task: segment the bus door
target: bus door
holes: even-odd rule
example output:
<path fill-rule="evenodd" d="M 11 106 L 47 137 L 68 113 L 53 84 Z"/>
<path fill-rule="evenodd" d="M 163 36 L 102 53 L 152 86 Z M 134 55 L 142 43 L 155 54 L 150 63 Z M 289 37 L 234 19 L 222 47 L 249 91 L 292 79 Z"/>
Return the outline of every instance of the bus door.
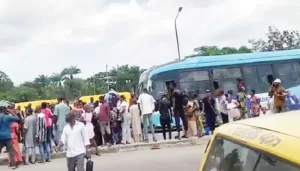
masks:
<path fill-rule="evenodd" d="M 167 92 L 167 97 L 170 101 L 171 99 L 171 98 L 173 91 L 171 88 L 171 85 L 175 85 L 175 81 L 173 80 L 169 81 L 165 81 L 166 88 Z"/>

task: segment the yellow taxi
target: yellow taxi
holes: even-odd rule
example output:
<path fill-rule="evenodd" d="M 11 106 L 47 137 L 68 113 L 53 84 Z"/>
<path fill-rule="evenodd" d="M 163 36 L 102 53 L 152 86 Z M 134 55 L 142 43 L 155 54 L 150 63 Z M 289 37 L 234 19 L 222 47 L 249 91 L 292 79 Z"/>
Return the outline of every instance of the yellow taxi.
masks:
<path fill-rule="evenodd" d="M 40 105 L 41 105 L 42 102 L 47 102 L 45 103 L 53 104 L 57 103 L 57 99 L 53 99 L 49 100 L 41 100 L 33 101 L 25 102 L 17 103 L 16 102 L 15 107 L 20 107 L 22 111 L 25 111 L 25 107 L 27 107 L 30 103 L 33 109 L 37 106 Z"/>
<path fill-rule="evenodd" d="M 206 148 L 204 156 L 200 167 L 200 171 L 300 171 L 300 111 L 294 111 L 262 117 L 253 118 L 225 124 L 216 129 L 211 139 Z"/>
<path fill-rule="evenodd" d="M 95 101 L 98 100 L 99 100 L 100 97 L 104 97 L 106 95 L 104 94 L 100 94 L 98 95 L 94 95 L 84 96 L 80 97 L 80 101 L 81 100 L 84 102 L 89 103 L 90 101 L 90 99 L 92 96 Z M 131 99 L 131 93 L 129 92 L 119 92 L 117 93 L 121 96 L 122 95 L 127 99 L 125 100 L 129 103 Z"/>

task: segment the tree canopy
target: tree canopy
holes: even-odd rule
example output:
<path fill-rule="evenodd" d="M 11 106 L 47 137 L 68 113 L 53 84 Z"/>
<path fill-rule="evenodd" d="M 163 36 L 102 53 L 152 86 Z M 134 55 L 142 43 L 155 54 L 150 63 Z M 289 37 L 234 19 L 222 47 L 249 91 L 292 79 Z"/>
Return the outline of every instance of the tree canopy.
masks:
<path fill-rule="evenodd" d="M 267 39 L 266 40 L 262 39 L 255 39 L 249 40 L 249 44 L 250 42 L 252 45 L 252 49 L 255 51 L 263 51 L 261 52 L 270 51 L 284 50 L 299 49 L 300 47 L 300 35 L 298 31 L 294 30 L 288 31 L 290 30 L 284 30 L 282 31 L 278 29 L 275 27 L 269 26 L 268 31 L 266 34 Z"/>
<path fill-rule="evenodd" d="M 245 46 L 241 46 L 240 48 L 228 47 L 226 47 L 220 48 L 216 46 L 200 46 L 202 47 L 195 48 L 194 51 L 195 52 L 197 53 L 197 56 L 204 56 L 221 55 L 229 54 L 242 53 L 250 53 L 253 51 Z"/>
<path fill-rule="evenodd" d="M 242 46 L 238 48 L 233 47 L 229 47 L 207 46 L 201 46 L 194 49 L 195 54 L 186 57 L 203 56 L 223 55 L 230 54 L 244 53 L 259 52 L 273 51 L 284 50 L 299 49 L 300 47 L 300 35 L 298 31 L 296 30 L 280 30 L 275 27 L 270 26 L 267 33 L 266 34 L 266 38 L 254 39 L 249 40 L 248 43 L 250 43 L 251 47 L 251 48 L 246 47 L 248 46 Z"/>
<path fill-rule="evenodd" d="M 125 65 L 115 68 L 113 68 L 107 72 L 100 72 L 86 79 L 78 78 L 77 75 L 81 73 L 81 69 L 76 66 L 71 66 L 62 70 L 63 71 L 55 73 L 52 75 L 46 75 L 42 74 L 38 75 L 35 79 L 31 81 L 27 81 L 18 86 L 14 86 L 13 82 L 5 72 L 0 71 L 0 99 L 4 99 L 17 102 L 23 102 L 37 100 L 54 99 L 52 98 L 63 97 L 72 100 L 81 96 L 87 95 L 100 94 L 107 92 L 108 86 L 116 89 L 119 91 L 134 91 L 138 86 L 138 80 L 139 76 L 144 70 L 139 68 L 138 66 L 132 66 Z"/>

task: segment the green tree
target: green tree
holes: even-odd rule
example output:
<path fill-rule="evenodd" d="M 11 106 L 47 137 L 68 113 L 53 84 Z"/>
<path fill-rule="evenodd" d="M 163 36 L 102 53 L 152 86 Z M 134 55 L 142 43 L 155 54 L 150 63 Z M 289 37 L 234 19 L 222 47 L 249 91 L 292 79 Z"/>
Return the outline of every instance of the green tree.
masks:
<path fill-rule="evenodd" d="M 33 81 L 27 81 L 19 86 L 14 87 L 13 83 L 5 73 L 0 72 L 0 99 L 12 100 L 19 102 L 23 102 L 36 100 L 51 99 L 59 97 L 63 97 L 68 99 L 73 100 L 78 97 L 86 95 L 101 94 L 107 92 L 108 83 L 112 84 L 109 86 L 114 86 L 117 91 L 130 91 L 135 90 L 138 84 L 138 80 L 139 76 L 144 70 L 143 70 L 136 66 L 131 66 L 125 65 L 123 66 L 114 68 L 107 72 L 100 72 L 86 79 L 77 78 L 75 76 L 82 72 L 81 70 L 75 66 L 72 66 L 64 69 L 60 72 L 55 73 L 50 76 L 41 74 L 36 77 Z"/>
<path fill-rule="evenodd" d="M 12 89 L 13 87 L 13 83 L 12 81 L 6 73 L 2 71 L 0 71 L 0 92 L 5 92 Z"/>
<path fill-rule="evenodd" d="M 229 54 L 246 53 L 250 53 L 253 51 L 245 46 L 241 46 L 240 48 L 228 47 L 224 47 L 220 48 L 217 46 L 201 46 L 194 49 L 194 50 L 197 54 L 189 56 L 187 57 L 202 56 L 206 56 L 223 55 Z"/>
<path fill-rule="evenodd" d="M 63 86 L 64 78 L 65 77 L 64 73 L 55 73 L 51 76 L 50 77 L 51 83 L 53 86 L 57 86 L 61 87 Z"/>
<path fill-rule="evenodd" d="M 8 100 L 15 101 L 23 102 L 36 100 L 41 98 L 39 96 L 39 95 L 35 88 L 24 86 L 17 86 L 19 87 L 14 87 L 10 92 L 7 97 Z"/>
<path fill-rule="evenodd" d="M 42 98 L 42 97 L 46 97 L 46 95 L 47 89 L 51 82 L 51 81 L 50 77 L 47 76 L 43 74 L 41 75 L 40 75 L 34 79 L 33 83 L 35 87 L 38 92 L 39 96 Z"/>
<path fill-rule="evenodd" d="M 81 72 L 82 71 L 78 68 L 76 67 L 78 66 L 71 66 L 68 68 L 63 69 L 62 73 L 64 73 L 62 74 L 68 77 L 68 78 L 72 80 L 74 77 L 74 75 L 80 74 Z"/>
<path fill-rule="evenodd" d="M 266 40 L 262 39 L 252 39 L 248 42 L 252 45 L 252 49 L 255 51 L 259 51 L 263 52 L 268 51 L 285 50 L 298 49 L 300 48 L 300 35 L 298 31 L 294 30 L 288 31 L 290 30 L 285 30 L 281 31 L 275 27 L 269 26 L 268 31 L 267 35 L 266 33 L 267 38 Z"/>
<path fill-rule="evenodd" d="M 128 65 L 124 65 L 117 68 L 114 68 L 111 70 L 109 75 L 111 80 L 114 82 L 116 82 L 117 86 L 116 86 L 118 91 L 135 91 L 138 86 L 138 79 L 143 70 L 141 72 L 141 69 L 137 66 L 133 66 L 129 67 Z"/>

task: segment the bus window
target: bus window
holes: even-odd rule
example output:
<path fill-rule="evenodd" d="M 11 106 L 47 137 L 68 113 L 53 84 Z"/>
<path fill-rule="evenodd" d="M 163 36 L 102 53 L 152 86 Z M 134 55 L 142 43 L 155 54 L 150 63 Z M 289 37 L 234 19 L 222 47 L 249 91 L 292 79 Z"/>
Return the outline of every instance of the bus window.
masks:
<path fill-rule="evenodd" d="M 227 90 L 232 90 L 235 95 L 238 91 L 237 90 L 237 84 L 236 80 L 237 78 L 241 78 L 241 72 L 240 68 L 226 68 L 224 69 L 215 69 L 211 71 L 214 81 L 213 84 L 214 87 L 218 87 L 225 92 L 229 91 Z M 215 92 L 215 96 L 216 95 L 219 93 Z M 215 91 L 217 90 L 219 89 L 215 89 Z"/>
<path fill-rule="evenodd" d="M 181 72 L 180 75 L 180 82 L 186 82 L 195 81 L 199 81 L 208 80 L 209 79 L 208 72 L 209 71 L 184 71 L 186 72 Z"/>
<path fill-rule="evenodd" d="M 281 79 L 282 83 L 285 88 L 289 88 L 294 86 L 299 85 L 299 76 L 300 67 L 298 62 L 293 62 L 289 63 L 284 63 L 274 64 L 274 69 L 276 73 L 277 74 L 279 79 Z"/>
<path fill-rule="evenodd" d="M 208 155 L 204 168 L 204 171 L 252 171 L 299 171 L 299 168 L 288 163 L 274 156 L 270 157 L 267 153 L 263 152 L 259 152 L 249 147 L 247 147 L 237 142 L 235 142 L 218 137 L 211 143 L 213 143 Z"/>
<path fill-rule="evenodd" d="M 273 73 L 272 69 L 271 64 L 265 64 L 267 65 L 262 65 L 256 66 L 258 71 L 259 79 L 260 84 L 262 92 L 268 92 L 269 86 L 270 85 L 269 80 L 272 76 L 273 78 Z"/>
<path fill-rule="evenodd" d="M 216 69 L 212 70 L 213 78 L 216 79 L 232 78 L 240 78 L 241 76 L 241 72 L 240 68 L 226 68 L 222 69 Z"/>
<path fill-rule="evenodd" d="M 255 90 L 257 94 L 258 93 L 262 93 L 264 91 L 261 88 L 260 83 L 259 85 L 259 80 L 260 80 L 258 75 L 257 68 L 256 66 L 244 66 L 246 67 L 242 67 L 244 79 L 246 85 L 246 89 L 249 91 L 251 90 Z"/>
<path fill-rule="evenodd" d="M 212 83 L 215 84 L 217 84 L 219 88 L 225 92 L 229 91 L 227 90 L 232 90 L 233 92 L 233 94 L 237 94 L 238 92 L 237 87 L 237 83 L 235 78 L 231 79 L 228 79 L 216 80 Z M 215 92 L 216 97 L 217 95 L 219 93 Z M 216 91 L 216 89 L 214 90 Z"/>
<path fill-rule="evenodd" d="M 187 92 L 185 93 L 195 92 L 199 93 L 199 97 L 202 98 L 205 96 L 205 91 L 208 89 L 210 89 L 209 82 L 210 81 L 199 81 L 197 82 L 188 82 L 180 83 L 180 86 L 181 90 Z"/>
<path fill-rule="evenodd" d="M 273 73 L 272 69 L 271 64 L 267 64 L 265 65 L 261 65 L 257 66 L 258 73 L 260 76 L 264 76 L 272 74 L 270 75 L 274 74 Z"/>

